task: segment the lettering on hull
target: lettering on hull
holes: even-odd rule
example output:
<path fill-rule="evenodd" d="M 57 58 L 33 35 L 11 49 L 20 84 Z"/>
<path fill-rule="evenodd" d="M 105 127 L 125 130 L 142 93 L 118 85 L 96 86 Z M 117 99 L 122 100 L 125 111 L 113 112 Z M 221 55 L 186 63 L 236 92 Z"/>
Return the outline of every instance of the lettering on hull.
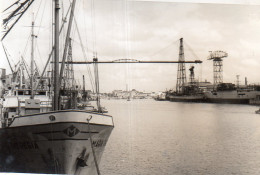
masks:
<path fill-rule="evenodd" d="M 10 149 L 19 150 L 34 150 L 39 149 L 39 148 L 38 144 L 34 141 L 27 141 L 25 142 L 11 142 L 9 143 L 9 147 Z"/>
<path fill-rule="evenodd" d="M 98 140 L 92 141 L 93 146 L 96 147 L 105 147 L 107 142 L 107 140 L 104 140 L 100 139 Z"/>

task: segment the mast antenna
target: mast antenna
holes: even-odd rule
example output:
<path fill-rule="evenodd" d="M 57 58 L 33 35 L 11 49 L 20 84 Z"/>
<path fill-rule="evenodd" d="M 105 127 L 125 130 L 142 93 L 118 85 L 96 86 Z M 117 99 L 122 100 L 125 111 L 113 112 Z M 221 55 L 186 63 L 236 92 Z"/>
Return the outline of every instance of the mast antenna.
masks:
<path fill-rule="evenodd" d="M 32 26 L 31 37 L 31 73 L 30 78 L 31 94 L 31 99 L 35 98 L 34 97 L 33 83 L 34 79 L 34 37 L 36 37 L 36 35 L 34 35 L 34 14 L 32 14 L 32 24 L 31 28 Z"/>

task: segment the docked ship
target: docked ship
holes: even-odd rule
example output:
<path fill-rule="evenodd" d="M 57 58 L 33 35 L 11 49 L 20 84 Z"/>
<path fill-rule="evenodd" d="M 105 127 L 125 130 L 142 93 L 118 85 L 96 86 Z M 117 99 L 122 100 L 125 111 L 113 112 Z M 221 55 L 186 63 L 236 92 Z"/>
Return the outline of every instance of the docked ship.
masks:
<path fill-rule="evenodd" d="M 205 97 L 203 92 L 199 89 L 197 85 L 193 86 L 185 86 L 184 89 L 185 89 L 184 93 L 179 94 L 175 92 L 171 92 L 169 91 L 167 95 L 166 94 L 168 100 L 174 102 L 205 102 Z"/>
<path fill-rule="evenodd" d="M 203 102 L 204 100 L 204 96 L 201 89 L 199 87 L 199 82 L 195 81 L 194 66 L 191 66 L 189 70 L 190 72 L 189 82 L 187 84 L 186 76 L 186 72 L 184 52 L 183 42 L 183 38 L 180 39 L 179 58 L 178 69 L 177 74 L 177 78 L 176 91 L 168 91 L 166 95 L 166 99 L 173 102 Z"/>
<path fill-rule="evenodd" d="M 175 102 L 205 102 L 205 99 L 202 93 L 200 96 L 200 94 L 190 95 L 191 94 L 187 95 L 183 95 L 174 94 L 170 95 L 168 96 L 170 97 L 168 97 L 170 101 Z"/>
<path fill-rule="evenodd" d="M 218 84 L 216 89 L 214 90 L 208 91 L 204 93 L 206 98 L 207 103 L 208 102 L 217 103 L 221 103 L 240 104 L 249 104 L 250 100 L 254 99 L 258 96 L 260 95 L 260 89 L 256 86 L 249 86 L 245 88 L 239 88 L 234 85 L 236 84 L 228 83 L 221 83 L 219 84 Z"/>
<path fill-rule="evenodd" d="M 157 101 L 165 101 L 166 99 L 166 93 L 164 92 L 160 92 L 153 98 Z"/>
<path fill-rule="evenodd" d="M 236 85 L 232 83 L 223 83 L 223 67 L 222 69 L 223 63 L 223 58 L 227 57 L 228 55 L 226 52 L 222 51 L 216 51 L 212 52 L 211 50 L 208 60 L 213 60 L 213 78 L 214 82 L 212 87 L 208 87 L 205 93 L 204 92 L 206 99 L 207 102 L 217 103 L 221 103 L 242 104 L 248 104 L 254 99 L 260 95 L 260 90 L 259 86 L 253 85 L 247 85 L 247 78 L 245 78 L 245 85 L 239 85 L 239 75 L 237 75 L 237 83 Z"/>
<path fill-rule="evenodd" d="M 103 114 L 99 105 L 97 111 L 81 110 L 77 108 L 77 94 L 80 92 L 72 82 L 69 87 L 63 72 L 64 62 L 59 66 L 59 5 L 59 0 L 55 0 L 55 33 L 55 43 L 52 50 L 54 57 L 54 73 L 53 82 L 44 78 L 45 67 L 40 77 L 36 78 L 33 67 L 34 63 L 33 51 L 32 50 L 30 83 L 27 84 L 22 72 L 25 69 L 19 68 L 13 71 L 10 85 L 5 84 L 6 88 L 1 100 L 0 109 L 1 115 L 0 142 L 0 172 L 31 173 L 58 174 L 89 175 L 96 174 L 100 174 L 99 165 L 104 150 L 110 135 L 114 127 L 112 116 Z M 20 6 L 12 12 L 8 17 L 4 19 L 4 27 L 11 20 L 17 17 L 18 19 L 7 31 L 2 39 L 3 40 L 15 24 L 30 6 L 33 1 L 25 1 L 16 5 Z M 75 6 L 75 0 L 71 4 L 70 17 L 65 44 L 64 48 L 69 47 L 69 42 L 71 23 L 73 19 L 73 13 Z M 32 24 L 32 48 L 34 35 L 33 31 L 34 21 Z M 69 57 L 69 51 L 67 51 L 65 62 Z M 5 10 L 14 8 L 13 4 Z M 50 57 L 46 64 L 50 61 Z M 61 66 L 61 71 L 58 70 Z"/>

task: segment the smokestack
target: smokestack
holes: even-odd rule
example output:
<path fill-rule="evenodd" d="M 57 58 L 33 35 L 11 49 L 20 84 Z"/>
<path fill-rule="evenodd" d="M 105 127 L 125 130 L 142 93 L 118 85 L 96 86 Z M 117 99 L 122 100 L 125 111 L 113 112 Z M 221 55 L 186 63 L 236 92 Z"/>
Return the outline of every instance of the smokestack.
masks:
<path fill-rule="evenodd" d="M 245 84 L 247 87 L 247 77 L 245 77 Z"/>

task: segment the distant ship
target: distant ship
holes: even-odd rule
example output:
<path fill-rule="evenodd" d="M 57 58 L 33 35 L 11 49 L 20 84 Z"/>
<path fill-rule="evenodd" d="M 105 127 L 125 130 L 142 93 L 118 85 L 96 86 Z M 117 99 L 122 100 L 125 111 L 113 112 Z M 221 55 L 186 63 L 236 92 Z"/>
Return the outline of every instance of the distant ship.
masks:
<path fill-rule="evenodd" d="M 207 103 L 208 102 L 217 103 L 221 103 L 240 104 L 249 104 L 249 101 L 252 99 L 256 98 L 256 96 L 260 95 L 260 91 L 257 87 L 239 88 L 235 87 L 235 85 L 231 83 L 220 83 L 222 84 L 218 84 L 216 90 L 208 91 L 204 93 L 206 98 Z"/>
<path fill-rule="evenodd" d="M 168 92 L 166 96 L 166 97 L 169 101 L 176 102 L 205 102 L 205 97 L 203 93 L 198 87 L 197 85 L 193 86 L 184 86 L 184 92 L 180 94 L 179 94 L 175 92 Z"/>
<path fill-rule="evenodd" d="M 186 81 L 186 71 L 185 64 L 183 63 L 178 63 L 178 66 L 176 91 L 168 91 L 166 95 L 166 99 L 173 102 L 204 102 L 205 100 L 204 94 L 203 94 L 201 89 L 199 87 L 200 82 L 195 81 L 194 66 L 191 66 L 189 70 L 190 72 L 189 82 L 187 84 Z M 180 46 L 179 61 L 184 62 L 184 55 L 183 40 L 181 37 L 180 42 Z"/>
<path fill-rule="evenodd" d="M 157 101 L 165 101 L 166 99 L 166 93 L 164 92 L 159 92 L 158 95 L 157 95 L 153 98 Z"/>

